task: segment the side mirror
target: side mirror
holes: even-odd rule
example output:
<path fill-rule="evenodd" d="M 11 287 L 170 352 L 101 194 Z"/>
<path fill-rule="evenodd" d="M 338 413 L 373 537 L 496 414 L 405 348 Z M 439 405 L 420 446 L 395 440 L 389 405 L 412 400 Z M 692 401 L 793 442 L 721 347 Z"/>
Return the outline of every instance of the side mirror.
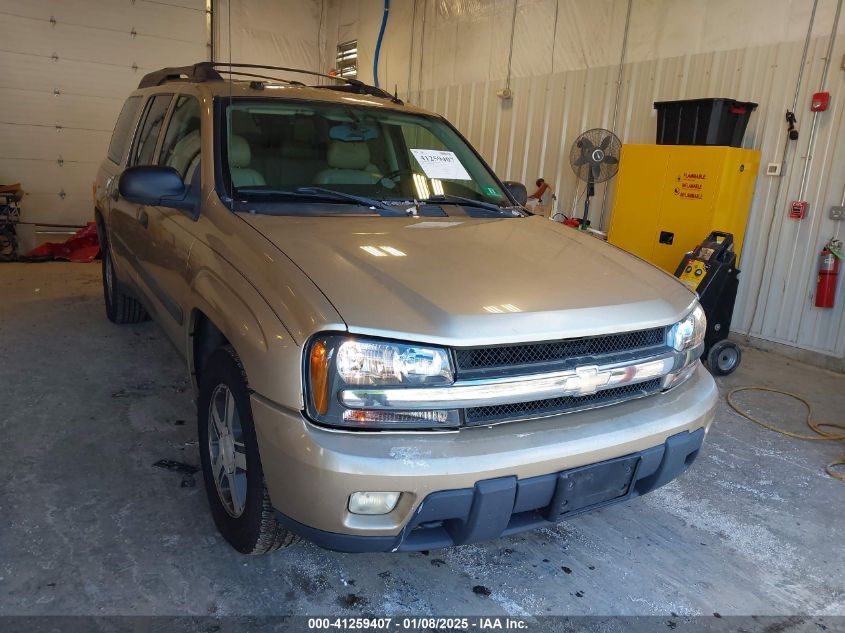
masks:
<path fill-rule="evenodd" d="M 118 184 L 118 189 L 121 196 L 131 203 L 154 206 L 160 206 L 188 210 L 193 210 L 196 204 L 195 196 L 189 195 L 192 188 L 185 185 L 179 173 L 173 167 L 159 166 L 137 166 L 128 168 L 121 174 Z"/>
<path fill-rule="evenodd" d="M 504 181 L 504 184 L 508 191 L 520 206 L 524 206 L 527 202 L 528 198 L 528 193 L 524 184 L 516 181 Z"/>

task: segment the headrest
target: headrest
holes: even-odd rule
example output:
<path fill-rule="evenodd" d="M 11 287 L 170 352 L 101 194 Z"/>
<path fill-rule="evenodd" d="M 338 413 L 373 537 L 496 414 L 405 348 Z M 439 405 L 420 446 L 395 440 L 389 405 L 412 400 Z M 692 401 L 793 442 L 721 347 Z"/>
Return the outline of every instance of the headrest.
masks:
<path fill-rule="evenodd" d="M 246 140 L 242 137 L 237 135 L 232 135 L 230 139 L 229 148 L 229 158 L 230 166 L 236 168 L 244 168 L 249 167 L 251 160 L 251 152 L 250 147 Z"/>
<path fill-rule="evenodd" d="M 351 142 L 333 141 L 328 147 L 327 161 L 330 168 L 338 169 L 363 170 L 370 164 L 370 152 L 366 142 Z"/>

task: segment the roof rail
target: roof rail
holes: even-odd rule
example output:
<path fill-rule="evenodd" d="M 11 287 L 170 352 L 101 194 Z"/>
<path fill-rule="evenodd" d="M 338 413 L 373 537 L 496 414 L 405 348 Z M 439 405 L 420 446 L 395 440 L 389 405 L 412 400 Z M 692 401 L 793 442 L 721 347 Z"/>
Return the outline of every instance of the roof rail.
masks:
<path fill-rule="evenodd" d="M 214 69 L 209 62 L 203 62 L 190 66 L 164 68 L 147 74 L 140 81 L 138 87 L 139 89 L 157 86 L 172 81 L 202 82 L 209 81 L 222 80 L 222 77 Z"/>
<path fill-rule="evenodd" d="M 314 71 L 289 67 L 275 66 L 256 64 L 217 62 L 203 61 L 190 66 L 164 68 L 150 73 L 143 77 L 138 85 L 139 89 L 161 85 L 168 82 L 179 81 L 198 83 L 224 80 L 221 74 L 262 77 L 258 75 L 254 75 L 234 69 L 246 69 L 277 70 L 325 78 L 341 82 L 346 85 L 316 86 L 322 88 L 340 90 L 390 99 L 398 103 L 402 103 L 397 96 L 377 87 L 366 84 L 358 80 L 330 75 Z M 295 85 L 301 83 L 293 81 L 264 76 L 263 78 L 290 83 Z"/>

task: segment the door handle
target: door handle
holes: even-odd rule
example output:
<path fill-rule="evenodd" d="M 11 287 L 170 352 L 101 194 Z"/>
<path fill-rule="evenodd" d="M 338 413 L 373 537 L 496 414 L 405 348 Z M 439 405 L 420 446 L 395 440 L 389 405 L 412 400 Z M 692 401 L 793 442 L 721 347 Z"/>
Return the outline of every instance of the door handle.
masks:
<path fill-rule="evenodd" d="M 149 219 L 148 215 L 145 210 L 141 209 L 138 214 L 137 218 L 139 223 L 146 229 L 149 223 Z"/>
<path fill-rule="evenodd" d="M 119 199 L 119 193 L 118 189 L 115 185 L 115 178 L 111 175 L 106 181 L 105 185 L 106 195 L 115 201 Z"/>

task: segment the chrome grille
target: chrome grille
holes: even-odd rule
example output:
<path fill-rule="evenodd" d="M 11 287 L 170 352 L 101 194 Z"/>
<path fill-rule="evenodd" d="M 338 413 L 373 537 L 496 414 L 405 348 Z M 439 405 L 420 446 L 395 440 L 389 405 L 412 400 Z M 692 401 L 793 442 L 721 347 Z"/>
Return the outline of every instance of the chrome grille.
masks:
<path fill-rule="evenodd" d="M 465 409 L 465 422 L 467 426 L 496 422 L 548 416 L 571 412 L 577 410 L 599 407 L 653 394 L 661 389 L 661 378 L 641 383 L 608 389 L 584 396 L 568 396 L 536 401 L 504 405 L 473 407 Z"/>
<path fill-rule="evenodd" d="M 666 327 L 648 329 L 608 335 L 577 338 L 550 342 L 471 348 L 459 348 L 455 350 L 458 374 L 464 376 L 489 373 L 493 370 L 516 370 L 528 368 L 532 371 L 539 371 L 533 366 L 571 364 L 586 357 L 598 357 L 638 351 L 665 345 L 666 335 Z"/>

